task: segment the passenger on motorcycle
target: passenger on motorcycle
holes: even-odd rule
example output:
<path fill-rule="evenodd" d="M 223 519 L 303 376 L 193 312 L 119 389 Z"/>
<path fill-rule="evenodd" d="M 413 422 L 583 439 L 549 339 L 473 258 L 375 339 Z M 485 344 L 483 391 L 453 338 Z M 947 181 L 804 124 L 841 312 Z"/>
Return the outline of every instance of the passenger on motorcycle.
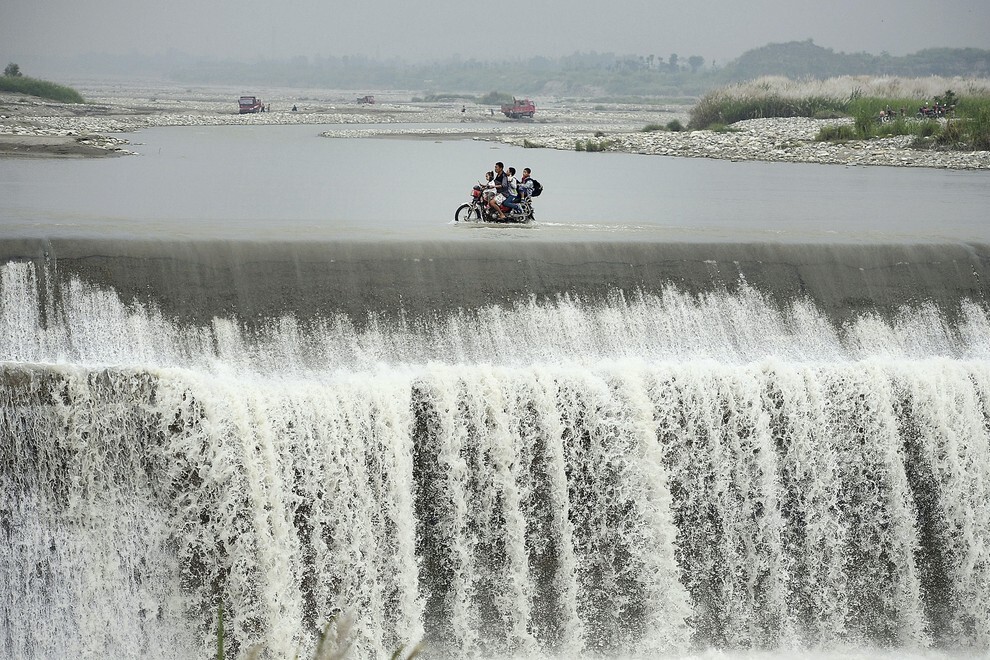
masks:
<path fill-rule="evenodd" d="M 505 219 L 505 213 L 501 210 L 501 206 L 506 200 L 508 193 L 508 176 L 504 170 L 504 164 L 500 161 L 495 163 L 493 183 L 496 191 L 495 196 L 490 200 L 489 204 L 499 215 L 500 219 Z"/>
<path fill-rule="evenodd" d="M 501 203 L 505 206 L 509 208 L 515 213 L 519 213 L 521 209 L 518 203 L 519 197 L 518 181 L 515 177 L 515 169 L 509 166 L 508 171 L 506 191 L 506 199 Z"/>
<path fill-rule="evenodd" d="M 523 169 L 523 174 L 518 187 L 521 198 L 532 197 L 533 185 L 531 178 L 531 169 L 527 167 Z"/>
<path fill-rule="evenodd" d="M 493 181 L 494 177 L 494 173 L 491 171 L 485 172 L 485 184 L 480 188 L 482 197 L 485 204 L 489 203 L 491 199 L 496 193 Z"/>

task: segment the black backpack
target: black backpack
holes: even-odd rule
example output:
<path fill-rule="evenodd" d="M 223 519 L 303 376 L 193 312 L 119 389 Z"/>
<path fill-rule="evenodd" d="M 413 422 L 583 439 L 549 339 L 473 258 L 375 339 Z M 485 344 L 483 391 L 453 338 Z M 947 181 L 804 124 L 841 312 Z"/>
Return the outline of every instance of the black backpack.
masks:
<path fill-rule="evenodd" d="M 531 178 L 532 186 L 532 191 L 531 196 L 535 197 L 539 196 L 542 192 L 543 188 L 542 184 L 535 179 Z"/>

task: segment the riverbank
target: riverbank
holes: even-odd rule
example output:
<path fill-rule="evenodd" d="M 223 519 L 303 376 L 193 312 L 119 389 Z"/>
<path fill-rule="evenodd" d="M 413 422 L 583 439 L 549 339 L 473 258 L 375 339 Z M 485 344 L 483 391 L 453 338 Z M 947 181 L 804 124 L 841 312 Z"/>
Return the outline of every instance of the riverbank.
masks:
<path fill-rule="evenodd" d="M 849 166 L 888 166 L 975 170 L 990 170 L 990 152 L 920 150 L 911 148 L 911 138 L 903 136 L 833 144 L 814 140 L 822 126 L 853 121 L 844 119 L 770 118 L 737 122 L 724 131 L 642 131 L 648 125 L 666 125 L 675 119 L 686 126 L 688 106 L 605 104 L 563 100 L 542 102 L 534 120 L 508 120 L 485 106 L 460 102 L 428 103 L 409 101 L 410 95 L 398 92 L 376 92 L 377 104 L 358 104 L 351 92 L 302 93 L 298 90 L 280 90 L 268 113 L 238 115 L 236 108 L 236 89 L 179 90 L 154 86 L 143 88 L 125 87 L 84 89 L 86 104 L 62 104 L 14 94 L 0 94 L 0 156 L 59 157 L 89 157 L 134 154 L 128 139 L 115 135 L 151 127 L 202 125 L 268 125 L 309 124 L 323 127 L 322 137 L 399 137 L 437 139 L 478 139 L 535 148 L 574 150 L 578 142 L 601 150 L 663 156 L 833 164 Z"/>

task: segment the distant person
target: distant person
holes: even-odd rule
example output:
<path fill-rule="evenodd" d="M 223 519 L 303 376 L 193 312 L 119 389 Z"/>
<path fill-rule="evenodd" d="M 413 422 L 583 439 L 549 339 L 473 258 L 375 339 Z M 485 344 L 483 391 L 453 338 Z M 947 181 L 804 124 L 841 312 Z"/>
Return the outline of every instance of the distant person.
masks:
<path fill-rule="evenodd" d="M 291 110 L 292 112 L 296 112 L 297 110 L 297 106 L 294 104 Z"/>

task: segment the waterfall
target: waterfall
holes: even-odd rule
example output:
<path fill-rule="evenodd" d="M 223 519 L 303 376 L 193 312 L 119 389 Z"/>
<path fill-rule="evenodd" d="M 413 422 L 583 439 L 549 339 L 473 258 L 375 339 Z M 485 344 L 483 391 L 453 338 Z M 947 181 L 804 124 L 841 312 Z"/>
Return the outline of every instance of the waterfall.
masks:
<path fill-rule="evenodd" d="M 274 657 L 309 657 L 323 628 L 347 630 L 356 657 L 388 657 L 401 645 L 424 641 L 433 657 L 651 657 L 704 650 L 942 649 L 986 653 L 990 646 L 990 315 L 982 300 L 962 297 L 954 309 L 922 300 L 887 313 L 853 309 L 840 321 L 809 296 L 780 301 L 742 280 L 730 289 L 676 284 L 616 288 L 607 295 L 520 296 L 508 302 L 405 315 L 287 314 L 248 319 L 227 313 L 191 320 L 164 310 L 180 303 L 140 297 L 33 261 L 0 264 L 0 603 L 0 655 L 8 657 L 215 657 L 218 608 L 223 602 L 229 654 L 264 648 Z"/>

